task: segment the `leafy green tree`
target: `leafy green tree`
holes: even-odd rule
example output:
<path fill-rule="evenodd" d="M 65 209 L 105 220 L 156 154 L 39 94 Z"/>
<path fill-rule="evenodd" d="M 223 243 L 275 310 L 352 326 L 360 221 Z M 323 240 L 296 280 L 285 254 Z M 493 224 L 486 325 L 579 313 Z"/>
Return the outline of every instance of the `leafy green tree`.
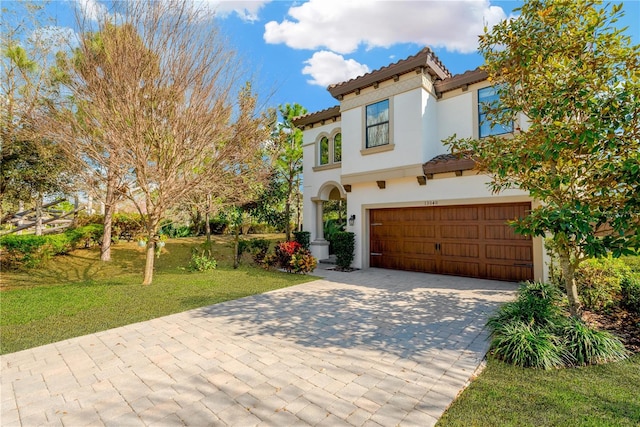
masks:
<path fill-rule="evenodd" d="M 300 210 L 300 188 L 302 177 L 302 169 L 303 165 L 302 160 L 303 155 L 302 142 L 302 131 L 293 125 L 293 119 L 298 116 L 305 114 L 307 110 L 297 103 L 291 104 L 280 105 L 278 110 L 283 120 L 275 125 L 273 138 L 275 145 L 275 168 L 277 176 L 277 181 L 283 182 L 284 188 L 284 214 L 286 238 L 287 242 L 291 240 L 291 218 L 292 206 L 295 203 L 298 213 Z"/>
<path fill-rule="evenodd" d="M 42 106 L 58 96 L 57 84 L 48 67 L 55 59 L 55 54 L 66 42 L 65 34 L 46 26 L 46 18 L 43 14 L 46 3 L 21 2 L 15 4 L 13 10 L 18 16 L 7 10 L 2 10 L 1 55 L 0 91 L 3 98 L 3 107 L 0 111 L 0 162 L 2 166 L 0 174 L 0 192 L 3 208 L 23 202 L 35 205 L 37 219 L 36 234 L 42 234 L 41 215 L 42 200 L 46 196 L 58 195 L 66 191 L 71 183 L 71 165 L 55 140 L 44 137 L 37 132 L 36 122 L 43 111 Z"/>
<path fill-rule="evenodd" d="M 489 121 L 506 126 L 515 120 L 515 131 L 511 137 L 489 137 L 476 140 L 451 138 L 446 141 L 455 152 L 471 153 L 479 166 L 492 177 L 491 188 L 496 192 L 511 188 L 523 189 L 542 204 L 515 225 L 517 232 L 537 236 L 549 235 L 561 267 L 572 315 L 578 317 L 581 310 L 575 279 L 576 268 L 584 259 L 611 254 L 618 256 L 639 245 L 640 173 L 640 47 L 632 45 L 630 38 L 614 25 L 622 14 L 620 5 L 603 7 L 601 1 L 571 0 L 529 0 L 519 9 L 520 17 L 500 23 L 480 37 L 480 51 L 485 60 L 484 68 L 499 92 L 499 102 L 487 106 Z"/>

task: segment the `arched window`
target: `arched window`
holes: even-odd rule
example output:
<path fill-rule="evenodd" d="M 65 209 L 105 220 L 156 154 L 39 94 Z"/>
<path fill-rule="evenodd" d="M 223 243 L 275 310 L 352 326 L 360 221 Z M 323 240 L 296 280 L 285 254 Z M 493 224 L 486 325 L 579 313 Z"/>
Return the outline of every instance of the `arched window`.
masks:
<path fill-rule="evenodd" d="M 319 151 L 319 164 L 321 165 L 325 165 L 329 163 L 329 140 L 327 137 L 323 137 L 320 141 Z"/>
<path fill-rule="evenodd" d="M 342 145 L 341 142 L 341 133 L 337 133 L 339 134 L 336 134 L 333 140 L 333 162 L 336 163 L 341 162 Z"/>

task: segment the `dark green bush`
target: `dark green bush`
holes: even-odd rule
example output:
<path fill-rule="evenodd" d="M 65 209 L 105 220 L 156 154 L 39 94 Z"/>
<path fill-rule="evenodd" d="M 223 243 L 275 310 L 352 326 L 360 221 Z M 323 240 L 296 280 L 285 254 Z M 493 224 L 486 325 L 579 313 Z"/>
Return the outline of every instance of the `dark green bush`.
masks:
<path fill-rule="evenodd" d="M 295 231 L 293 232 L 294 238 L 294 240 L 300 244 L 305 250 L 309 250 L 310 248 L 310 232 L 306 231 Z"/>
<path fill-rule="evenodd" d="M 640 315 L 640 273 L 631 273 L 623 278 L 621 282 L 622 304 L 625 308 Z"/>
<path fill-rule="evenodd" d="M 250 243 L 252 258 L 256 264 L 261 264 L 268 252 L 270 245 L 270 241 L 266 239 L 254 238 L 249 241 Z"/>
<path fill-rule="evenodd" d="M 220 235 L 226 232 L 229 225 L 229 220 L 222 214 L 217 216 L 209 221 L 210 228 L 210 232 L 213 234 Z"/>
<path fill-rule="evenodd" d="M 340 268 L 346 269 L 350 267 L 354 258 L 355 242 L 355 235 L 351 232 L 336 232 L 333 237 L 333 241 L 336 258 L 336 265 Z"/>
<path fill-rule="evenodd" d="M 585 308 L 596 311 L 607 310 L 619 304 L 621 300 L 621 282 L 623 278 L 631 273 L 630 269 L 622 260 L 613 258 L 601 258 L 584 261 L 576 271 L 576 281 L 580 298 Z"/>

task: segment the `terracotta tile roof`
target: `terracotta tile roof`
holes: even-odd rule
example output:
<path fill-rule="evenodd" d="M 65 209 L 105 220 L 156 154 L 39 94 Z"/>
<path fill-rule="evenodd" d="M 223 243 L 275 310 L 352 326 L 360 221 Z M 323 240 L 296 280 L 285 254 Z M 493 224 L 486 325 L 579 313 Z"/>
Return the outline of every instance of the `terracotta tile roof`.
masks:
<path fill-rule="evenodd" d="M 473 170 L 475 167 L 475 161 L 471 158 L 467 156 L 459 154 L 443 154 L 437 156 L 423 164 L 423 171 L 425 175 L 468 170 Z"/>
<path fill-rule="evenodd" d="M 310 113 L 297 117 L 293 119 L 293 124 L 297 127 L 302 127 L 306 125 L 317 123 L 327 120 L 331 120 L 335 118 L 340 118 L 341 114 L 339 105 L 316 112 Z"/>
<path fill-rule="evenodd" d="M 488 74 L 479 67 L 474 70 L 470 70 L 460 74 L 450 77 L 444 79 L 435 83 L 436 94 L 437 92 L 439 94 L 482 81 L 487 79 Z"/>
<path fill-rule="evenodd" d="M 396 76 L 422 67 L 426 68 L 429 73 L 439 79 L 447 79 L 452 75 L 431 49 L 425 46 L 421 51 L 414 55 L 350 80 L 341 83 L 330 85 L 328 90 L 334 98 L 340 99 L 341 96 L 359 89 L 374 85 L 375 83 L 390 79 Z"/>

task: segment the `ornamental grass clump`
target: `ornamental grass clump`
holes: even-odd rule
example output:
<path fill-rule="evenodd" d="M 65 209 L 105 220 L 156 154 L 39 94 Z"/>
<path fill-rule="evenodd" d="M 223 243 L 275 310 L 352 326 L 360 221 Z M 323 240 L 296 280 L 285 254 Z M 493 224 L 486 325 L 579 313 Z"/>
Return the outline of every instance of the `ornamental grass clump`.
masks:
<path fill-rule="evenodd" d="M 610 332 L 596 330 L 577 318 L 570 316 L 563 303 L 560 292 L 551 285 L 539 283 L 526 283 L 519 288 L 517 299 L 502 306 L 495 315 L 489 318 L 487 325 L 491 334 L 491 352 L 499 359 L 517 366 L 547 369 L 553 368 L 605 363 L 624 359 L 629 355 L 620 340 Z"/>
<path fill-rule="evenodd" d="M 582 320 L 574 318 L 568 318 L 563 329 L 564 349 L 565 353 L 573 359 L 575 365 L 580 365 L 578 366 L 601 364 L 625 359 L 629 354 L 624 347 L 620 340 L 610 333 L 606 331 L 597 330 L 584 323 Z"/>

